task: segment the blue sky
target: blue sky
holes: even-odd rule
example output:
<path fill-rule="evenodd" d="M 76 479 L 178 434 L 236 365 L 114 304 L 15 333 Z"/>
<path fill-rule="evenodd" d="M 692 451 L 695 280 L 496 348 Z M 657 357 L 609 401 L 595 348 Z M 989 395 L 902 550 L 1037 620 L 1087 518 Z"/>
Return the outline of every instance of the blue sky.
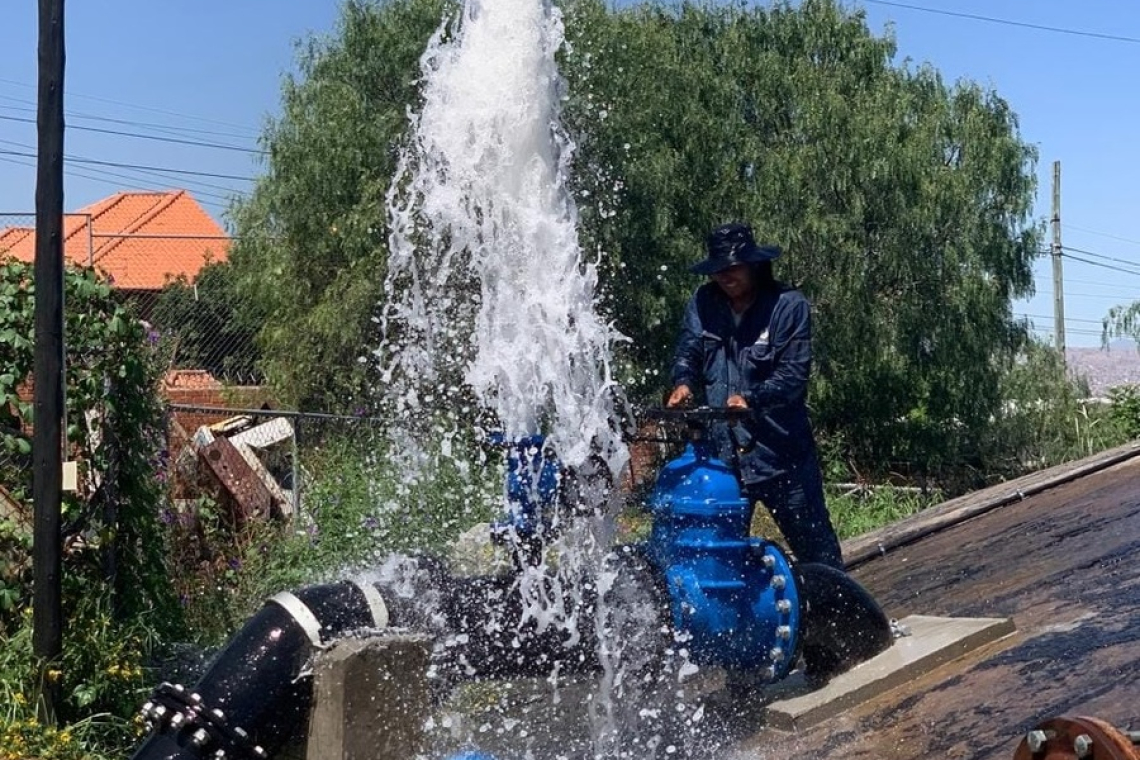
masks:
<path fill-rule="evenodd" d="M 1123 0 L 899 0 L 845 0 L 866 9 L 871 30 L 881 34 L 890 24 L 897 38 L 900 58 L 935 65 L 949 82 L 965 77 L 997 90 L 1019 114 L 1023 138 L 1039 148 L 1037 218 L 1049 218 L 1051 162 L 1061 160 L 1063 241 L 1070 250 L 1064 263 L 1068 346 L 1099 345 L 1099 322 L 1110 306 L 1140 298 L 1140 225 L 1134 221 L 1140 202 L 1140 150 L 1136 142 L 1140 109 L 1130 82 L 1140 70 L 1140 4 Z M 220 216 L 228 194 L 248 188 L 258 171 L 256 137 L 266 116 L 276 112 L 281 75 L 294 67 L 294 43 L 310 34 L 332 31 L 339 6 L 334 0 L 276 1 L 267 0 L 201 1 L 107 0 L 97 2 L 67 2 L 67 154 L 73 157 L 66 180 L 66 208 L 74 209 L 122 189 L 188 187 L 210 212 Z M 0 49 L 0 213 L 31 211 L 34 206 L 34 171 L 26 154 L 35 150 L 34 116 L 37 18 L 33 0 L 7 0 Z M 1016 306 L 1017 313 L 1032 316 L 1041 335 L 1052 335 L 1052 275 L 1048 257 L 1036 265 L 1038 296 Z M 77 159 L 155 168 L 161 171 L 86 163 Z M 981 15 L 1008 24 L 947 14 Z M 1018 24 L 1069 30 L 1085 34 L 1062 33 Z M 142 139 L 122 133 L 142 134 L 165 139 Z M 204 173 L 174 175 L 169 169 Z"/>

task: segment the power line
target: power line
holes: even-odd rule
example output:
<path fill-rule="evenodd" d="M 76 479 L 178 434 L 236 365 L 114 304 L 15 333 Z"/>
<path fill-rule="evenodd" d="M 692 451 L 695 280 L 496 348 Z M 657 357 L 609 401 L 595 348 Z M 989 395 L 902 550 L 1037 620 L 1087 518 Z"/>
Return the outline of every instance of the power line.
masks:
<path fill-rule="evenodd" d="M 166 115 L 184 119 L 190 119 L 205 123 L 210 123 L 242 129 L 247 129 L 244 125 L 171 111 L 147 106 L 138 105 L 101 97 L 81 94 L 65 91 L 66 96 L 96 101 L 133 109 Z M 4 78 L 0 78 L 0 82 L 30 89 L 36 89 L 35 85 Z"/>
<path fill-rule="evenodd" d="M 1096 320 L 1066 317 L 1065 322 L 1098 324 L 1097 325 L 1103 324 L 1101 320 Z M 1034 314 L 1022 314 L 1018 316 L 1034 319 L 1045 319 L 1050 320 L 1054 317 Z"/>
<path fill-rule="evenodd" d="M 1122 289 L 1130 290 L 1134 292 L 1137 288 L 1124 285 L 1087 280 L 1066 278 L 1066 282 L 1085 285 L 1090 285 L 1098 287 Z"/>
<path fill-rule="evenodd" d="M 149 177 L 154 177 L 167 182 L 175 182 L 197 192 L 203 192 L 198 188 L 205 188 L 231 193 L 239 192 L 234 188 L 184 176 L 172 176 L 170 172 L 179 175 L 194 174 L 188 170 L 180 170 L 100 161 L 65 155 L 65 163 L 73 163 L 90 164 L 94 166 L 108 166 L 114 168 L 120 168 Z M 35 158 L 37 154 L 18 151 L 0 150 L 0 154 L 16 156 L 23 158 Z M 0 143 L 10 144 L 26 148 L 31 147 L 12 141 L 0 140 Z M 130 179 L 137 180 L 133 175 Z M 96 168 L 92 171 L 101 171 Z"/>
<path fill-rule="evenodd" d="M 1140 265 L 1138 261 L 1117 258 L 1096 252 L 1070 246 L 1063 246 L 1065 249 L 1097 258 L 1122 264 L 1129 266 L 1136 266 Z"/>
<path fill-rule="evenodd" d="M 180 169 L 104 161 L 65 154 L 64 160 L 68 162 L 135 170 L 204 177 L 242 181 L 256 181 L 255 178 L 228 174 L 214 173 Z M 36 158 L 38 154 L 31 152 L 4 150 L 0 149 L 0 154 L 29 158 Z M 3 144 L 11 141 L 0 140 Z"/>
<path fill-rule="evenodd" d="M 161 142 L 234 151 L 258 155 L 267 155 L 267 151 L 217 143 L 213 143 L 137 133 L 86 126 L 74 125 L 68 125 L 68 129 L 77 130 L 157 141 Z M 28 118 L 0 115 L 0 120 L 33 124 L 37 121 Z"/>
<path fill-rule="evenodd" d="M 185 126 L 179 126 L 110 117 L 69 110 L 65 113 L 67 118 L 102 122 L 142 128 L 149 128 L 178 135 L 192 134 L 234 138 L 242 140 L 249 140 L 256 139 L 256 134 L 252 132 L 241 134 L 233 132 L 197 128 Z M 6 105 L 0 107 L 10 111 L 35 113 L 36 109 L 34 101 L 4 95 L 0 95 L 0 100 L 23 104 L 18 106 Z"/>
<path fill-rule="evenodd" d="M 1067 297 L 1071 296 L 1075 297 L 1100 299 L 1105 301 L 1118 302 L 1121 300 L 1128 300 L 1132 297 L 1140 301 L 1140 292 L 1133 288 L 1133 297 L 1122 295 L 1116 295 L 1104 293 L 1100 294 L 1064 291 L 1064 295 Z M 1047 289 L 1036 291 L 1036 295 L 1045 296 L 1052 294 L 1052 290 Z"/>
<path fill-rule="evenodd" d="M 1066 248 L 1062 254 L 1065 258 L 1106 269 L 1109 270 L 1136 276 L 1140 276 L 1140 271 L 1127 269 L 1117 266 L 1112 265 L 1073 255 L 1067 251 L 1075 249 Z"/>
<path fill-rule="evenodd" d="M 1098 231 L 1069 224 L 1063 224 L 1062 226 L 1071 229 L 1081 231 L 1086 233 L 1100 236 L 1111 239 L 1136 245 L 1140 245 L 1140 241 L 1132 239 Z"/>
<path fill-rule="evenodd" d="M 1095 330 L 1087 328 L 1074 328 L 1066 327 L 1066 334 L 1073 334 L 1091 336 L 1099 336 L 1103 335 L 1103 330 Z M 1025 318 L 1022 321 L 1030 322 L 1031 329 L 1036 333 L 1044 335 L 1052 335 L 1054 331 L 1051 327 L 1039 327 L 1029 319 Z M 1052 320 L 1051 316 L 1048 321 Z"/>
<path fill-rule="evenodd" d="M 955 11 L 918 6 L 889 0 L 863 0 L 865 3 L 930 13 L 940 15 L 973 20 L 1063 34 L 1136 44 L 1140 44 L 1140 38 L 1045 25 Z"/>
<path fill-rule="evenodd" d="M 64 168 L 65 174 L 81 178 L 117 186 L 121 190 L 123 184 L 121 180 L 125 180 L 130 183 L 130 187 L 140 190 L 154 192 L 161 192 L 170 188 L 157 188 L 155 184 L 141 181 L 139 177 L 121 174 L 100 169 L 102 176 L 87 173 L 74 169 Z M 194 196 L 200 203 L 220 209 L 225 210 L 232 198 L 215 193 L 194 189 Z M 22 159 L 0 156 L 0 161 L 35 169 L 35 164 Z M 202 198 L 213 198 L 226 203 L 206 201 Z M 118 177 L 118 180 L 107 179 L 107 177 Z M 220 188 L 225 190 L 229 188 Z"/>

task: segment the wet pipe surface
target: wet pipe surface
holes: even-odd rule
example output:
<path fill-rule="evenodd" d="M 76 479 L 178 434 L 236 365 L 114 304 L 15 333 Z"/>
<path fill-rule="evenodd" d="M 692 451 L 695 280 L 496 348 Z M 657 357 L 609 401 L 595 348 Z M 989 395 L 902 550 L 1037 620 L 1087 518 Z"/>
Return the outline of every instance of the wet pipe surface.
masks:
<path fill-rule="evenodd" d="M 954 758 L 964 760 L 1009 760 L 1029 730 L 1055 716 L 1094 716 L 1122 730 L 1140 730 L 1140 459 L 1133 459 L 937 532 L 856 568 L 853 573 L 895 619 L 914 614 L 965 617 L 1012 617 L 1018 633 L 1001 642 L 968 655 L 828 721 L 793 735 L 763 728 L 739 744 L 739 756 L 895 760 Z"/>

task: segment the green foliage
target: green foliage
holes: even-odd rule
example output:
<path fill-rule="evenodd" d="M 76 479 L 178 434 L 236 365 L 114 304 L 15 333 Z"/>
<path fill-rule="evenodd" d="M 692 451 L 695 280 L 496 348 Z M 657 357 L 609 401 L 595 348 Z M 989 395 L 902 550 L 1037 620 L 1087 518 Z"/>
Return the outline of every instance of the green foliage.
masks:
<path fill-rule="evenodd" d="M 1108 393 L 1110 404 L 1108 415 L 1124 437 L 1129 440 L 1140 438 L 1140 386 L 1129 384 L 1110 389 Z"/>
<path fill-rule="evenodd" d="M 151 313 L 151 321 L 164 339 L 172 341 L 174 367 L 205 369 L 221 381 L 234 385 L 253 384 L 259 379 L 259 354 L 255 341 L 256 332 L 265 319 L 251 299 L 242 298 L 235 288 L 232 266 L 227 263 L 211 263 L 202 268 L 192 285 L 183 276 L 165 286 Z"/>
<path fill-rule="evenodd" d="M 1017 474 L 1088 456 L 1124 442 L 1121 428 L 1111 419 L 1111 410 L 1103 405 L 1088 404 L 1087 389 L 1071 378 L 1060 356 L 1054 348 L 1039 341 L 1028 342 L 1001 380 L 1001 390 L 1004 404 L 990 421 L 980 442 L 978 458 L 991 466 L 986 472 L 977 472 L 975 480 L 963 484 L 970 488 L 991 483 L 1001 475 Z"/>
<path fill-rule="evenodd" d="M 827 503 L 835 530 L 841 539 L 858 536 L 926 509 L 942 501 L 944 495 L 939 491 L 926 491 L 882 485 L 838 493 L 834 488 L 828 495 Z"/>
<path fill-rule="evenodd" d="M 79 492 L 65 494 L 63 506 L 63 604 L 66 622 L 62 661 L 38 664 L 30 646 L 31 547 L 30 526 L 31 502 L 30 434 L 33 409 L 19 394 L 33 368 L 34 286 L 30 265 L 4 259 L 0 263 L 0 429 L 0 447 L 14 465 L 0 471 L 1 482 L 17 502 L 18 514 L 0 524 L 0 688 L 14 706 L 0 728 L 45 757 L 73 757 L 92 748 L 79 738 L 103 735 L 108 742 L 123 741 L 126 721 L 90 717 L 102 713 L 123 716 L 135 709 L 142 678 L 141 663 L 158 636 L 176 631 L 180 618 L 167 573 L 164 536 L 156 519 L 163 497 L 164 413 L 157 395 L 160 362 L 153 342 L 141 322 L 116 300 L 108 284 L 89 271 L 66 271 L 64 284 L 66 345 L 67 457 L 79 463 L 83 484 Z M 58 708 L 62 718 L 77 722 L 68 742 L 61 733 L 28 722 L 42 670 L 59 681 L 65 701 Z"/>
<path fill-rule="evenodd" d="M 220 526 L 222 517 L 207 503 L 197 504 L 192 512 L 175 516 L 179 565 L 186 570 L 176 582 L 184 600 L 187 620 L 198 641 L 215 644 L 227 636 L 275 592 L 314 583 L 338 580 L 355 571 L 371 567 L 393 552 L 438 552 L 458 533 L 497 514 L 503 479 L 499 466 L 491 459 L 483 469 L 460 471 L 452 459 L 442 458 L 431 482 L 407 485 L 385 455 L 383 432 L 367 421 L 316 430 L 317 422 L 305 420 L 307 444 L 301 455 L 307 473 L 303 494 L 304 512 L 289 523 L 252 525 L 247 533 L 236 536 Z M 460 461 L 477 461 L 475 452 Z"/>
<path fill-rule="evenodd" d="M 1111 308 L 1103 320 L 1102 343 L 1106 347 L 1113 338 L 1129 338 L 1140 341 L 1140 301 L 1129 304 L 1118 305 Z"/>
<path fill-rule="evenodd" d="M 647 382 L 647 396 L 660 392 L 663 379 L 644 370 L 667 366 L 681 307 L 698 280 L 682 273 L 701 256 L 702 236 L 715 224 L 735 218 L 751 220 L 759 236 L 786 246 L 777 275 L 803 286 L 815 303 L 817 365 L 812 399 L 815 419 L 824 432 L 843 433 L 850 457 L 868 474 L 902 468 L 921 474 L 955 463 L 977 449 L 989 419 L 1001 405 L 1000 379 L 1025 339 L 1024 328 L 1011 320 L 1010 299 L 1029 293 L 1037 231 L 1027 224 L 1034 190 L 1034 150 L 1017 135 L 1016 117 L 1001 97 L 967 81 L 948 87 L 934 70 L 893 65 L 894 41 L 871 35 L 862 15 L 825 0 L 766 7 L 683 5 L 675 10 L 646 5 L 613 12 L 596 0 L 580 0 L 567 11 L 572 48 L 563 67 L 570 82 L 567 120 L 582 137 L 576 175 L 583 199 L 584 235 L 608 254 L 608 291 L 618 327 L 631 337 L 629 363 Z"/>
<path fill-rule="evenodd" d="M 26 522 L 6 518 L 0 520 L 0 636 L 9 628 L 10 621 L 25 599 L 26 591 L 31 585 L 31 565 L 32 531 Z"/>
<path fill-rule="evenodd" d="M 344 4 L 337 31 L 326 39 L 311 39 L 299 49 L 299 74 L 286 77 L 282 89 L 282 114 L 267 126 L 262 142 L 269 155 L 267 173 L 247 200 L 239 201 L 231 211 L 238 237 L 230 256 L 238 289 L 268 316 L 258 336 L 266 375 L 283 403 L 305 409 L 348 410 L 366 404 L 367 368 L 358 361 L 375 342 L 373 317 L 379 303 L 386 259 L 385 194 L 396 167 L 397 149 L 407 125 L 407 107 L 416 100 L 417 62 L 441 17 L 441 0 L 395 0 L 381 4 L 352 0 Z"/>
<path fill-rule="evenodd" d="M 87 270 L 70 270 L 65 277 L 66 384 L 68 458 L 80 462 L 86 486 L 80 494 L 66 494 L 63 511 L 65 544 L 68 548 L 68 569 L 90 579 L 114 567 L 116 600 L 124 617 L 134 616 L 171 602 L 165 581 L 158 570 L 164 567 L 161 535 L 155 517 L 163 492 L 159 476 L 165 448 L 164 411 L 157 395 L 159 364 L 152 340 L 141 323 L 113 298 L 110 286 Z M 3 484 L 17 499 L 28 500 L 31 492 L 30 441 L 32 406 L 19 398 L 18 389 L 30 378 L 33 360 L 34 289 L 31 266 L 12 260 L 0 262 L 0 366 L 7 368 L 0 378 L 0 449 L 15 453 L 14 467 L 3 472 Z"/>
<path fill-rule="evenodd" d="M 34 677 L 26 672 L 30 659 L 26 653 L 31 650 L 31 623 L 20 627 L 16 636 L 10 638 L 0 650 L 0 760 L 26 760 L 31 757 L 40 760 L 91 760 L 125 756 L 134 733 L 133 727 L 127 720 L 96 712 L 62 727 L 43 724 L 37 714 L 37 695 L 26 690 L 27 685 L 34 682 Z M 60 671 L 48 671 L 53 676 Z"/>

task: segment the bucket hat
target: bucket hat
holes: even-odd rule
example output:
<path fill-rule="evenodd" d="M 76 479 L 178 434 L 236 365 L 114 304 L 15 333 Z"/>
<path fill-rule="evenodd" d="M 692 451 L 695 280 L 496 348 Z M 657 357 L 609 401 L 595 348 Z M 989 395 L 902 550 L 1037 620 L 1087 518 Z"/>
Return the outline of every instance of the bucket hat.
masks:
<path fill-rule="evenodd" d="M 707 258 L 691 267 L 689 271 L 699 274 L 711 275 L 735 265 L 757 263 L 775 260 L 783 251 L 776 245 L 756 245 L 750 225 L 739 223 L 729 223 L 716 228 L 706 238 Z"/>

